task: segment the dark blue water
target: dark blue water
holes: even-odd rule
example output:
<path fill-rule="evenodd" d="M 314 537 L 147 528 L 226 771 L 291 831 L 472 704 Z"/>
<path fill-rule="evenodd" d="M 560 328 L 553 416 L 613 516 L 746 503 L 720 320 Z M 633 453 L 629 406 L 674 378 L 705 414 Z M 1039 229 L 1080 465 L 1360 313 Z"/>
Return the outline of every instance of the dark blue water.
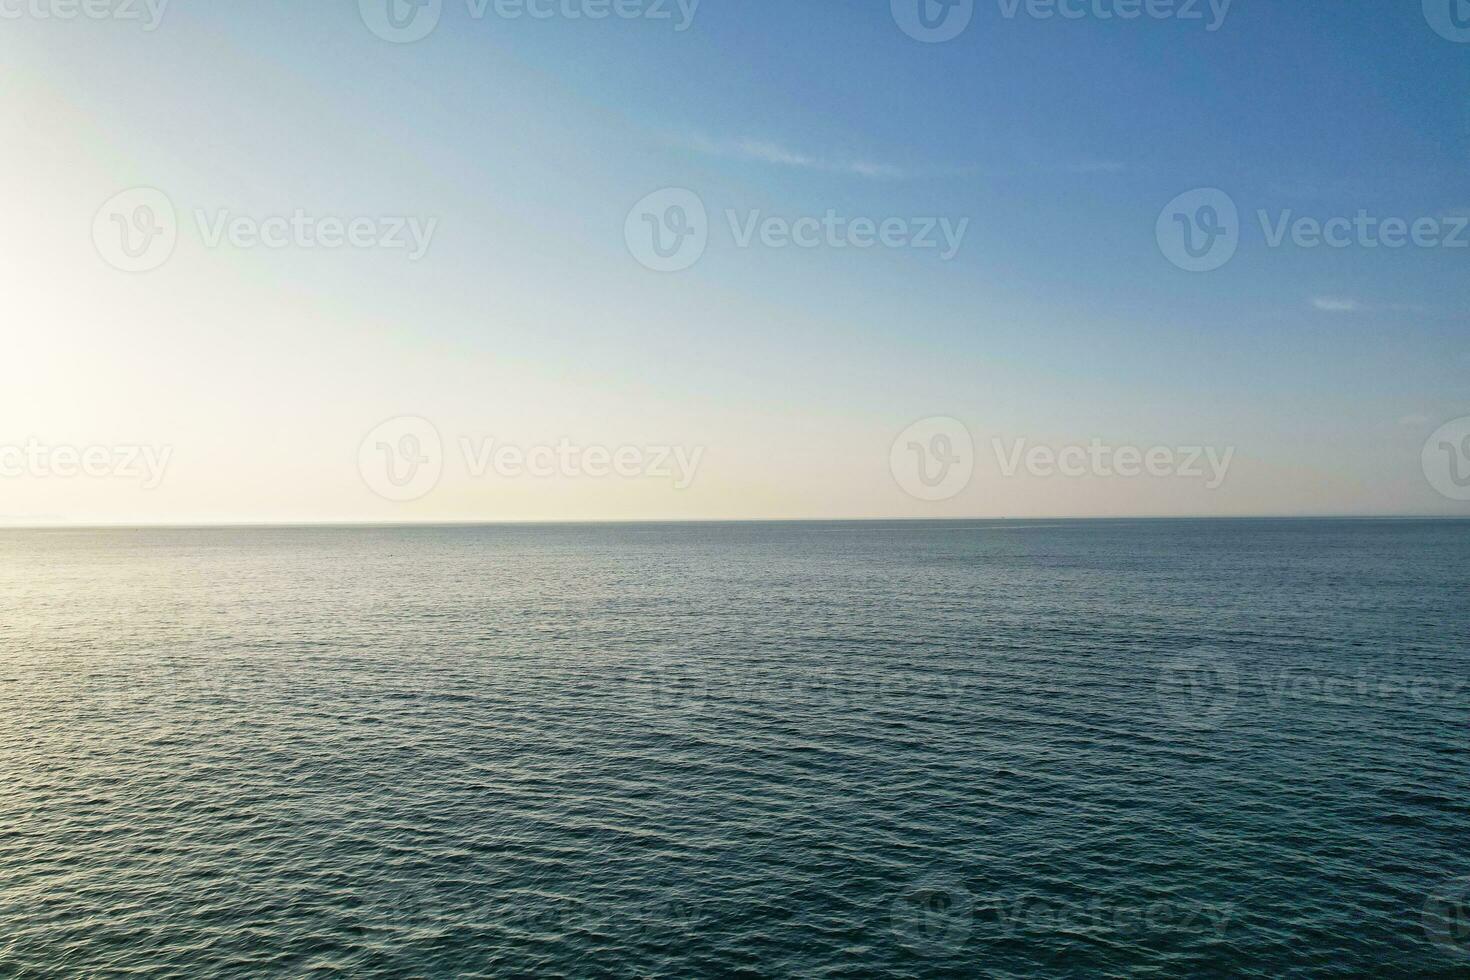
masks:
<path fill-rule="evenodd" d="M 1450 976 L 1470 973 L 1470 522 L 1221 521 L 1212 522 L 1026 522 L 0 532 L 0 976 L 511 975 Z"/>

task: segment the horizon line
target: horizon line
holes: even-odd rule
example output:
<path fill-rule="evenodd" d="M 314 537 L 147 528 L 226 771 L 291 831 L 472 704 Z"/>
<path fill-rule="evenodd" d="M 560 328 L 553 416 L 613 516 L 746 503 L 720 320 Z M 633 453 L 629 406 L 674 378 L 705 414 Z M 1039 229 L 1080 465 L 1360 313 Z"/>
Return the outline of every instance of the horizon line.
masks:
<path fill-rule="evenodd" d="M 784 518 L 674 518 L 376 521 L 255 521 L 78 523 L 42 522 L 26 524 L 0 523 L 0 531 L 55 530 L 173 530 L 244 529 L 375 529 L 569 526 L 626 526 L 792 524 L 999 523 L 1034 522 L 1119 522 L 1220 521 L 1430 521 L 1457 522 L 1470 521 L 1469 513 L 1462 515 L 1438 514 L 1281 514 L 1241 515 L 1133 515 L 950 517 Z"/>

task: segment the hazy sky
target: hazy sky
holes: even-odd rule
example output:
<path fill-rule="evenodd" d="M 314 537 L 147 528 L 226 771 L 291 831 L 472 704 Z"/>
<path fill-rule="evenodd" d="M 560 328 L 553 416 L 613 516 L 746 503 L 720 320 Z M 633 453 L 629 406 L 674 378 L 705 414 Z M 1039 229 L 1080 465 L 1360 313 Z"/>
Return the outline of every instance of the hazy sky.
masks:
<path fill-rule="evenodd" d="M 230 3 L 87 0 L 90 18 L 64 0 L 0 0 L 0 170 L 8 200 L 0 240 L 0 323 L 8 356 L 0 400 L 0 523 L 1469 513 L 1470 392 L 1470 32 L 1435 2 L 1198 3 L 1074 0 L 1052 7 L 986 0 L 949 9 L 932 0 L 702 0 L 535 0 L 532 6 L 445 0 L 383 13 L 382 0 Z M 1328 245 L 1301 218 L 1332 226 Z"/>

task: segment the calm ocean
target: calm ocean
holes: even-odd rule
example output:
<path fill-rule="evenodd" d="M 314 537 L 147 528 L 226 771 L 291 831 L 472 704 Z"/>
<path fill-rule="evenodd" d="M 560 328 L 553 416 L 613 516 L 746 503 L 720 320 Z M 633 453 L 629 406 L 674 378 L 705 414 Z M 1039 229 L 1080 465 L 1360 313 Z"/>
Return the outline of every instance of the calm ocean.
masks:
<path fill-rule="evenodd" d="M 1470 976 L 1470 522 L 1237 520 L 0 531 L 0 976 L 196 976 L 328 973 L 356 976 L 662 975 L 1103 977 Z"/>

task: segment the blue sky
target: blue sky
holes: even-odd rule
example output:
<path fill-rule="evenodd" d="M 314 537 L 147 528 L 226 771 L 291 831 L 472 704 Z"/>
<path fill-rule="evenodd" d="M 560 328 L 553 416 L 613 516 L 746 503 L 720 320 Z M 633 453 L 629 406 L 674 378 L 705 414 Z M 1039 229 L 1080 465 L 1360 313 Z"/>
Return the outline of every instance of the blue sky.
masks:
<path fill-rule="evenodd" d="M 99 521 L 818 517 L 1169 513 L 1468 513 L 1427 485 L 1418 460 L 1430 431 L 1470 412 L 1470 248 L 1268 248 L 1254 215 L 1432 217 L 1470 216 L 1470 47 L 1435 34 L 1418 4 L 1234 2 L 1215 32 L 1202 21 L 1007 18 L 999 1 L 977 2 L 969 28 L 944 44 L 911 40 L 883 2 L 702 2 L 682 33 L 669 21 L 472 18 L 463 0 L 447 0 L 437 30 L 415 44 L 389 44 L 370 33 L 354 2 L 169 6 L 155 32 L 116 21 L 7 20 L 0 36 L 7 129 L 22 134 L 5 167 L 19 215 L 7 262 L 29 380 L 10 390 L 1 441 L 157 441 L 175 447 L 172 478 L 154 491 L 17 479 L 0 514 Z M 433 495 L 404 505 L 366 494 L 351 462 L 362 433 L 399 414 L 430 417 L 446 437 L 698 444 L 708 450 L 701 481 L 683 493 L 646 485 L 487 486 L 449 468 Z M 907 424 L 930 415 L 963 419 L 986 458 L 991 437 L 1237 447 L 1233 480 L 1211 494 L 1185 482 L 1003 481 L 988 462 L 963 494 L 939 503 L 912 500 L 888 473 L 888 446 Z M 108 196 L 136 185 L 164 190 L 188 226 L 191 211 L 435 216 L 439 226 L 427 256 L 204 247 L 189 226 L 166 267 L 133 277 L 99 263 L 83 230 Z M 793 218 L 834 210 L 844 216 L 967 219 L 964 241 L 950 262 L 921 249 L 736 248 L 724 212 Z M 633 203 L 666 186 L 692 189 L 708 207 L 710 243 L 699 262 L 680 273 L 652 273 L 631 258 L 622 230 Z M 1225 190 L 1243 216 L 1238 253 L 1211 273 L 1183 272 L 1162 255 L 1154 224 L 1167 201 L 1196 187 Z"/>

